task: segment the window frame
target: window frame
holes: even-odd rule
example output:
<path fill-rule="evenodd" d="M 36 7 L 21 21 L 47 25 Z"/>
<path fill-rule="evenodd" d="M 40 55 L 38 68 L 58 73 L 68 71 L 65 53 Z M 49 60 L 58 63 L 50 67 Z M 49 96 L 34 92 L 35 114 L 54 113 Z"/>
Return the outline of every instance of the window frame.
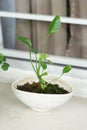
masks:
<path fill-rule="evenodd" d="M 9 18 L 22 19 L 32 20 L 41 21 L 45 21 L 50 22 L 53 18 L 55 16 L 49 15 L 34 14 L 20 13 L 14 12 L 0 11 L 0 17 L 5 17 Z M 52 58 L 55 63 L 56 64 L 60 64 L 64 65 L 63 64 L 65 65 L 65 60 L 68 65 L 69 63 L 75 67 L 80 68 L 87 69 L 87 60 L 85 59 L 73 58 L 65 57 L 57 56 L 53 56 L 51 55 Z M 1 37 L 0 46 L 0 50 L 1 48 L 0 52 L 4 52 L 4 54 L 8 57 L 13 58 L 11 57 L 15 58 L 24 59 L 28 59 L 28 58 L 24 53 L 24 51 L 13 50 L 9 49 L 4 49 L 3 45 L 3 41 L 2 32 L 1 23 L 0 26 L 0 39 Z M 61 22 L 64 23 L 72 24 L 81 25 L 87 26 L 87 19 L 78 18 L 62 17 L 61 18 Z"/>

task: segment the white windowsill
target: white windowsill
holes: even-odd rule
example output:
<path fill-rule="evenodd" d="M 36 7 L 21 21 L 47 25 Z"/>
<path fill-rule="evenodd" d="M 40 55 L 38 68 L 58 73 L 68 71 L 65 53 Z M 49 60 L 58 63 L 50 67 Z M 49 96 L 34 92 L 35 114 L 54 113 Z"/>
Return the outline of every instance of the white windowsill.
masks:
<path fill-rule="evenodd" d="M 55 130 L 53 129 L 58 130 L 83 130 L 85 127 L 85 130 L 87 129 L 87 98 L 74 97 L 68 102 L 62 106 L 50 112 L 35 112 L 33 111 L 28 107 L 23 104 L 16 98 L 11 89 L 11 84 L 7 83 L 0 83 L 0 120 L 0 130 Z"/>

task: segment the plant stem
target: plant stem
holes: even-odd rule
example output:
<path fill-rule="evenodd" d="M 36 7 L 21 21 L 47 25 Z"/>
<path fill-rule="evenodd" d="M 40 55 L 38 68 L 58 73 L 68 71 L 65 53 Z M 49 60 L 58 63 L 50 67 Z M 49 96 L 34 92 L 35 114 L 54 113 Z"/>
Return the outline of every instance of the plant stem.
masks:
<path fill-rule="evenodd" d="M 48 39 L 49 35 L 48 33 L 44 40 L 41 48 L 41 52 L 44 52 L 46 47 L 46 46 Z"/>
<path fill-rule="evenodd" d="M 31 49 L 29 49 L 30 54 L 29 52 L 30 56 L 30 61 L 33 68 L 36 74 L 36 70 L 33 64 L 31 54 Z"/>
<path fill-rule="evenodd" d="M 36 71 L 37 69 L 37 54 L 35 54 L 36 64 Z"/>
<path fill-rule="evenodd" d="M 59 80 L 62 76 L 64 74 L 61 74 L 61 75 L 50 81 L 50 83 L 54 81 Z"/>
<path fill-rule="evenodd" d="M 40 76 L 40 67 L 41 69 L 40 60 L 38 63 L 37 71 L 37 75 Z"/>
<path fill-rule="evenodd" d="M 43 90 L 45 87 L 45 82 L 41 76 L 40 74 L 41 66 L 41 62 L 39 60 L 38 65 L 38 67 L 36 62 L 36 65 L 37 69 L 36 67 L 37 72 L 36 73 L 42 88 Z M 45 50 L 47 41 L 48 41 L 49 34 L 48 33 L 44 40 L 42 44 L 41 51 L 42 54 Z"/>

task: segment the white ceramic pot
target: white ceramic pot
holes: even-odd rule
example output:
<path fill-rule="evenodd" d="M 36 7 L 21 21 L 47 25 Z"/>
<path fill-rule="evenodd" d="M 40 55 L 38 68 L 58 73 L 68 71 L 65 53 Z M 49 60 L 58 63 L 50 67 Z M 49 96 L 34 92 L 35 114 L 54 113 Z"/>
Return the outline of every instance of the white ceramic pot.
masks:
<path fill-rule="evenodd" d="M 36 76 L 31 74 L 30 76 L 29 74 L 29 77 L 17 80 L 12 83 L 12 90 L 13 90 L 15 94 L 18 98 L 20 100 L 25 104 L 31 108 L 32 110 L 39 111 L 48 111 L 57 107 L 63 104 L 69 100 L 72 96 L 74 93 L 74 91 L 72 87 L 64 82 L 65 81 L 59 80 L 58 80 L 54 83 L 57 83 L 62 87 L 69 91 L 69 93 L 67 94 L 43 94 L 28 92 L 22 91 L 17 89 L 17 85 L 21 85 L 27 82 L 30 82 L 37 81 L 37 80 Z M 54 75 L 50 75 L 45 78 L 48 81 L 52 81 L 50 80 L 56 77 Z"/>

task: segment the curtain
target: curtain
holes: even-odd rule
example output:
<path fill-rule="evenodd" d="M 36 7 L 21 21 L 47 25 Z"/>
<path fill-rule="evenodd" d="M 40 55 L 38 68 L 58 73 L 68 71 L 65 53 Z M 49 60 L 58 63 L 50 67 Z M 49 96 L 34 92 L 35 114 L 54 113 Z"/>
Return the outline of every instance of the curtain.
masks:
<path fill-rule="evenodd" d="M 54 15 L 58 14 L 62 16 L 67 16 L 81 18 L 87 18 L 87 1 L 85 0 L 81 1 L 83 0 L 0 0 L 0 6 L 1 10 L 9 11 L 13 11 L 26 13 L 45 14 L 50 15 Z M 73 25 L 74 24 L 70 25 L 62 24 L 62 26 L 59 31 L 55 34 L 49 37 L 49 41 L 48 41 L 46 49 L 46 53 L 64 56 L 72 57 L 83 58 L 87 59 L 87 26 Z M 24 50 L 27 50 L 26 46 L 22 43 L 20 43 L 17 39 L 15 44 L 15 41 L 16 37 L 20 35 L 23 35 L 29 38 L 33 44 L 33 48 L 34 46 L 39 52 L 41 49 L 42 43 L 44 39 L 47 34 L 48 26 L 49 26 L 49 22 L 32 21 L 28 20 L 24 20 L 20 19 L 21 20 L 15 19 L 3 18 L 2 21 L 2 27 L 4 39 L 4 46 L 7 48 L 12 48 Z"/>
<path fill-rule="evenodd" d="M 66 56 L 74 57 L 83 58 L 87 59 L 87 26 L 74 25 L 70 25 L 70 29 L 71 35 L 70 40 L 68 44 L 68 47 L 66 52 Z M 87 18 L 87 12 L 86 14 L 87 10 L 87 2 L 86 0 L 80 1 L 82 0 L 69 0 L 70 4 L 70 16 L 72 17 L 83 18 Z"/>
<path fill-rule="evenodd" d="M 20 12 L 24 12 L 28 13 L 28 12 L 37 14 L 41 14 L 54 15 L 59 14 L 63 16 L 66 16 L 66 1 L 64 0 L 24 0 L 26 1 L 20 0 L 16 0 L 16 10 Z M 30 22 L 29 21 L 23 22 L 23 20 L 17 20 L 16 34 L 19 35 L 17 34 L 22 34 L 26 36 L 30 37 L 30 38 L 32 42 L 34 47 L 39 51 L 40 51 L 42 44 L 42 43 L 44 39 L 47 34 L 47 30 L 48 30 L 49 23 L 45 22 L 34 21 Z M 66 51 L 66 45 L 67 41 L 66 32 L 66 25 L 62 25 L 62 26 L 58 33 L 53 35 L 52 37 L 51 35 L 47 44 L 46 51 L 47 53 L 61 55 L 65 55 Z M 20 49 L 25 49 L 25 45 L 19 46 L 18 41 L 16 47 Z"/>
<path fill-rule="evenodd" d="M 31 41 L 31 36 L 32 34 L 31 31 L 32 33 L 31 28 L 31 22 L 28 20 L 23 19 L 25 20 L 22 19 L 16 19 L 16 37 L 22 35 L 20 36 L 25 36 L 29 38 Z M 16 2 L 16 12 L 17 12 L 21 13 L 19 12 L 25 13 L 29 13 L 30 12 L 30 8 L 31 4 L 29 0 L 15 0 Z M 19 50 L 19 49 L 22 50 L 27 50 L 27 48 L 24 44 L 17 40 L 16 39 L 16 43 L 15 48 Z"/>

